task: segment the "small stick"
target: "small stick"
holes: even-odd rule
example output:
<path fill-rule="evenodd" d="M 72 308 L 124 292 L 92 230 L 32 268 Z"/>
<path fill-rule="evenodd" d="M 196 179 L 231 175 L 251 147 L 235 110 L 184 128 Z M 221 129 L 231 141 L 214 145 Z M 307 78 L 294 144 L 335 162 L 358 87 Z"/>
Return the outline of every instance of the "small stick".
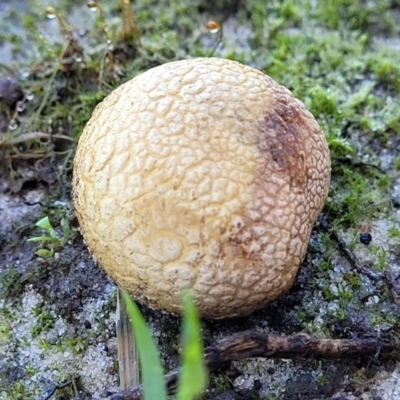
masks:
<path fill-rule="evenodd" d="M 299 357 L 310 358 L 337 359 L 372 356 L 373 357 L 390 357 L 394 351 L 400 350 L 396 344 L 385 340 L 375 339 L 319 339 L 308 335 L 302 334 L 287 336 L 272 335 L 250 331 L 246 331 L 217 340 L 205 350 L 205 364 L 210 372 L 214 372 L 232 361 L 238 361 L 248 358 L 260 357 L 269 358 L 295 358 Z M 136 386 L 104 398 L 108 400 L 143 400 L 142 386 Z M 168 393 L 172 395 L 176 391 L 179 373 L 179 369 L 170 372 L 165 377 Z"/>
<path fill-rule="evenodd" d="M 139 367 L 138 356 L 131 322 L 128 315 L 124 298 L 120 289 L 118 287 L 117 294 L 116 328 L 117 336 L 117 342 L 119 366 L 120 387 L 123 391 L 128 388 L 139 384 Z"/>
<path fill-rule="evenodd" d="M 395 304 L 400 307 L 400 288 L 398 282 L 397 284 L 397 279 L 400 277 L 394 278 L 394 276 L 389 271 L 385 271 L 385 282 L 391 293 Z"/>

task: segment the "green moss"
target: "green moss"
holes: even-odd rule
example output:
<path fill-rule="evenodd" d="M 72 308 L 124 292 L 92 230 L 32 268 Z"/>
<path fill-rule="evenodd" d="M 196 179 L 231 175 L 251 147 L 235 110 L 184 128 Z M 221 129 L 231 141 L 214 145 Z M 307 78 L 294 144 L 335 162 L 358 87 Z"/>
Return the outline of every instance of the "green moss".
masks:
<path fill-rule="evenodd" d="M 57 343 L 57 347 L 59 351 L 63 352 L 67 350 L 71 350 L 73 354 L 77 355 L 82 354 L 86 351 L 93 339 L 89 336 L 82 334 L 79 335 L 75 337 L 67 337 L 63 338 L 60 342 Z"/>
<path fill-rule="evenodd" d="M 387 250 L 384 248 L 380 246 L 371 246 L 370 250 L 377 258 L 377 264 L 376 266 L 379 270 L 384 271 L 388 269 L 388 259 L 389 255 Z"/>
<path fill-rule="evenodd" d="M 398 227 L 394 226 L 393 226 L 389 228 L 388 233 L 390 238 L 400 238 L 400 229 Z"/>
<path fill-rule="evenodd" d="M 35 326 L 31 329 L 31 333 L 33 337 L 40 335 L 40 333 L 45 332 L 54 327 L 55 322 L 55 318 L 53 314 L 46 310 L 46 304 L 39 304 L 32 310 L 33 314 L 37 317 L 37 322 Z"/>
<path fill-rule="evenodd" d="M 345 27 L 352 29 L 358 29 L 365 30 L 370 29 L 379 30 L 386 33 L 395 33 L 398 29 L 395 21 L 390 11 L 389 2 L 385 1 L 377 1 L 366 3 L 361 0 L 328 0 L 321 3 L 316 3 L 316 16 L 319 21 L 327 27 L 333 29 L 339 29 Z"/>
<path fill-rule="evenodd" d="M 3 345 L 8 342 L 11 332 L 11 327 L 9 323 L 3 320 L 3 317 L 2 320 L 0 322 L 0 345 Z"/>
<path fill-rule="evenodd" d="M 328 382 L 328 378 L 324 375 L 319 375 L 317 379 L 317 383 L 321 386 L 323 386 Z"/>
<path fill-rule="evenodd" d="M 344 276 L 345 281 L 347 281 L 347 282 L 351 288 L 352 291 L 355 291 L 360 288 L 361 284 L 361 278 L 359 274 L 351 273 L 346 273 Z"/>
<path fill-rule="evenodd" d="M 16 383 L 8 386 L 4 388 L 3 389 L 0 383 L 0 390 L 2 390 L 2 400 L 26 400 L 32 398 L 27 387 L 22 383 L 20 382 L 16 382 Z"/>
<path fill-rule="evenodd" d="M 374 311 L 375 312 L 371 312 L 371 324 L 379 331 L 384 330 L 382 331 L 386 331 L 390 329 L 395 329 L 398 325 L 398 323 L 395 317 L 391 316 L 390 314 L 384 313 L 379 309 L 379 304 Z"/>
<path fill-rule="evenodd" d="M 378 82 L 388 85 L 388 87 L 398 91 L 400 90 L 400 66 L 396 64 L 395 60 L 393 60 L 390 56 L 380 53 L 375 57 L 370 60 L 370 66 L 372 71 L 376 76 Z"/>
<path fill-rule="evenodd" d="M 25 284 L 25 279 L 20 271 L 13 265 L 7 265 L 4 270 L 0 275 L 0 286 L 1 284 L 0 298 L 5 299 L 11 297 L 15 298 L 22 294 Z"/>
<path fill-rule="evenodd" d="M 25 373 L 27 377 L 33 376 L 37 374 L 37 368 L 31 365 L 28 365 L 25 369 Z"/>
<path fill-rule="evenodd" d="M 397 171 L 400 170 L 400 156 L 398 156 L 394 161 L 393 163 L 394 167 Z"/>
<path fill-rule="evenodd" d="M 333 166 L 334 176 L 332 183 L 332 187 L 326 207 L 327 212 L 335 226 L 350 227 L 348 226 L 357 227 L 364 221 L 371 220 L 375 214 L 389 205 L 390 201 L 387 177 L 380 174 L 374 168 L 367 168 L 361 172 L 346 164 L 338 164 Z"/>

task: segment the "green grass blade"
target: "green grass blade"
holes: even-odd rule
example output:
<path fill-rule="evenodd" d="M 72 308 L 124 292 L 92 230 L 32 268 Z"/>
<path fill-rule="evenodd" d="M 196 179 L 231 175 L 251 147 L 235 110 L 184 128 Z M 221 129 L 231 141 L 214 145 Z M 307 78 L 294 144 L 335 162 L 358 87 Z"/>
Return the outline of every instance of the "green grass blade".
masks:
<path fill-rule="evenodd" d="M 177 394 L 177 400 L 192 400 L 196 395 L 201 393 L 206 388 L 208 377 L 204 362 L 204 354 L 202 342 L 200 321 L 194 304 L 189 294 L 184 294 L 184 316 L 182 338 L 182 365 Z"/>
<path fill-rule="evenodd" d="M 43 236 L 39 237 L 32 237 L 26 240 L 29 242 L 45 242 L 58 243 L 59 241 L 58 239 L 50 236 Z"/>
<path fill-rule="evenodd" d="M 49 233 L 51 237 L 56 238 L 57 236 L 56 232 L 52 226 L 50 222 L 48 217 L 47 216 L 43 218 L 36 222 L 36 226 L 44 229 Z"/>
<path fill-rule="evenodd" d="M 145 400 L 167 400 L 167 395 L 160 358 L 158 351 L 155 345 L 150 332 L 137 306 L 126 292 L 123 293 L 124 298 L 129 316 L 130 316 L 138 350 L 141 369 L 141 374 Z"/>

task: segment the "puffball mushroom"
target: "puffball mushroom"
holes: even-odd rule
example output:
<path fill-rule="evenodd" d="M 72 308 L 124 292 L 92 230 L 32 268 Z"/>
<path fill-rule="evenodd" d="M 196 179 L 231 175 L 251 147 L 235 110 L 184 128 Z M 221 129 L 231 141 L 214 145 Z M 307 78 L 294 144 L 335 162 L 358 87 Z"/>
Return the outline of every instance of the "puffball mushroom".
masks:
<path fill-rule="evenodd" d="M 149 70 L 117 88 L 97 106 L 80 139 L 74 163 L 73 200 L 84 240 L 99 264 L 115 282 L 140 302 L 154 308 L 174 313 L 181 312 L 182 290 L 189 289 L 201 316 L 209 318 L 225 318 L 245 315 L 261 308 L 288 290 L 293 284 L 305 254 L 312 227 L 326 200 L 330 181 L 330 156 L 325 136 L 314 118 L 288 90 L 260 71 L 233 61 L 215 58 L 198 58 L 167 63 Z"/>

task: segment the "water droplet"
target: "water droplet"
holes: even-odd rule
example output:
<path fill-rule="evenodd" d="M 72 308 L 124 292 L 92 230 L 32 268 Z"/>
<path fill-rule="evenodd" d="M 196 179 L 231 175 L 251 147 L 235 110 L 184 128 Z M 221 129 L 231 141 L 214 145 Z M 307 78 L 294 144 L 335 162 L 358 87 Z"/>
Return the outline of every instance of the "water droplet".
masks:
<path fill-rule="evenodd" d="M 106 39 L 108 40 L 106 41 L 108 50 L 111 51 L 114 49 L 114 46 L 111 40 L 110 39 Z"/>
<path fill-rule="evenodd" d="M 26 92 L 25 98 L 26 96 L 26 100 L 30 101 L 34 99 L 35 96 L 34 95 L 32 92 L 28 92 L 27 94 Z"/>
<path fill-rule="evenodd" d="M 76 56 L 75 55 L 74 59 L 77 63 L 81 63 L 82 61 L 82 57 Z"/>
<path fill-rule="evenodd" d="M 88 1 L 86 4 L 88 8 L 92 11 L 97 11 L 99 7 L 97 3 L 94 1 Z"/>
<path fill-rule="evenodd" d="M 217 33 L 221 28 L 221 26 L 218 22 L 214 21 L 208 21 L 205 26 L 207 30 L 208 30 L 212 33 Z"/>
<path fill-rule="evenodd" d="M 46 8 L 46 14 L 49 19 L 51 19 L 56 18 L 57 14 L 56 10 L 52 7 L 50 6 Z"/>
<path fill-rule="evenodd" d="M 14 130 L 17 129 L 18 125 L 15 119 L 12 119 L 9 124 L 8 127 L 10 130 Z"/>
<path fill-rule="evenodd" d="M 24 80 L 28 78 L 30 74 L 30 72 L 28 68 L 21 68 L 20 71 L 20 75 L 21 79 L 25 79 Z"/>
<path fill-rule="evenodd" d="M 78 29 L 78 33 L 79 37 L 83 37 L 89 32 L 85 29 L 83 28 L 79 28 L 81 29 Z"/>
<path fill-rule="evenodd" d="M 21 112 L 25 110 L 25 106 L 26 107 L 24 102 L 22 101 L 18 101 L 16 105 L 16 110 L 19 112 Z"/>

